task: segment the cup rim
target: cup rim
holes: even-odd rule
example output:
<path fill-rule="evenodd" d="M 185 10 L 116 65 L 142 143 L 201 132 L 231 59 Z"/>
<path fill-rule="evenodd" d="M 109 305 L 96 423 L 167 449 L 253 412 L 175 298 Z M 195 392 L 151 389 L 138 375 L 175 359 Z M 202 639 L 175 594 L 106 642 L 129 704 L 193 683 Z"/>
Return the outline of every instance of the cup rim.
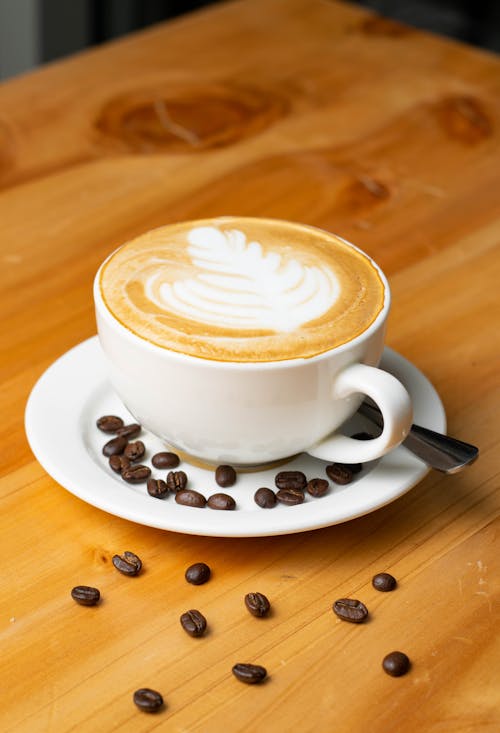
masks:
<path fill-rule="evenodd" d="M 262 370 L 290 368 L 311 363 L 316 363 L 327 359 L 333 355 L 343 353 L 362 343 L 381 327 L 387 318 L 391 304 L 391 293 L 388 280 L 381 268 L 365 251 L 339 235 L 325 230 L 315 226 L 268 217 L 255 217 L 227 215 L 189 221 L 194 225 L 202 222 L 229 219 L 268 221 L 312 229 L 332 235 L 367 258 L 379 275 L 384 289 L 384 301 L 381 309 L 372 323 L 360 334 L 344 343 L 313 356 L 269 361 L 224 361 L 195 356 L 161 346 L 141 337 L 118 320 L 109 309 L 102 296 L 100 285 L 100 278 L 101 272 L 107 262 L 126 242 L 113 250 L 100 265 L 94 278 L 93 291 L 96 312 L 107 320 L 110 325 L 131 342 L 151 352 L 162 355 L 179 363 L 203 365 L 207 367 L 230 370 Z M 168 222 L 173 225 L 181 222 Z"/>

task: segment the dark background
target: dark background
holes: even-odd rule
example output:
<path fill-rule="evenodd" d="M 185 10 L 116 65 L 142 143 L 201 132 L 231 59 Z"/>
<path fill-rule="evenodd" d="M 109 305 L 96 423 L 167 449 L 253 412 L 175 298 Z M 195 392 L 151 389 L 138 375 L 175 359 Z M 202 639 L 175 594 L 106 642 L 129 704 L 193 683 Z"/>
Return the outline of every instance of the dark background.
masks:
<path fill-rule="evenodd" d="M 6 78 L 52 60 L 60 58 L 89 46 L 96 45 L 155 23 L 172 18 L 213 3 L 218 0 L 0 0 L 0 78 Z M 353 0 L 354 4 L 360 5 L 409 24 L 492 50 L 500 52 L 500 0 Z"/>

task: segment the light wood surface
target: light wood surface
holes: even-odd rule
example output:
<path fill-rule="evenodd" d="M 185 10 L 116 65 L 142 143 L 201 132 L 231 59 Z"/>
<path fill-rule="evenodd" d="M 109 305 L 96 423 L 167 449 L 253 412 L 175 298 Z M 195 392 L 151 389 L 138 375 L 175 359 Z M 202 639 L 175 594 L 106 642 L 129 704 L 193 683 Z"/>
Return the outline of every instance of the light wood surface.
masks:
<path fill-rule="evenodd" d="M 249 0 L 223 4 L 8 82 L 0 86 L 0 188 L 2 323 L 0 488 L 2 731 L 180 731 L 189 733 L 279 731 L 354 733 L 361 731 L 497 732 L 500 728 L 498 603 L 499 587 L 498 415 L 500 411 L 498 315 L 500 216 L 500 60 L 494 56 L 372 16 L 352 6 L 319 0 Z M 433 473 L 397 502 L 355 521 L 318 531 L 282 537 L 240 540 L 194 537 L 154 530 L 105 514 L 70 495 L 43 471 L 29 450 L 23 428 L 23 410 L 32 385 L 57 356 L 95 332 L 90 283 L 99 263 L 117 244 L 143 230 L 178 219 L 229 213 L 275 216 L 327 227 L 357 243 L 377 260 L 389 276 L 394 296 L 387 343 L 413 361 L 435 384 L 446 407 L 450 433 L 481 446 L 480 461 L 456 478 Z M 330 604 L 342 595 L 361 598 L 371 610 L 372 620 L 360 628 L 335 620 Z M 156 717 L 139 713 L 132 704 L 132 691 L 145 685 L 162 691 L 168 707 Z M 231 666 L 239 660 L 266 665 L 271 679 L 261 687 L 246 687 L 231 677 Z M 205 639 L 189 639 L 178 626 L 179 613 L 193 607 L 205 611 L 212 631 Z M 110 557 L 128 548 L 141 556 L 147 572 L 130 581 L 113 570 Z M 395 680 L 381 671 L 382 656 L 396 648 L 406 652 L 414 663 L 408 676 Z M 241 606 L 245 592 L 266 592 L 275 610 L 268 620 L 255 620 Z M 104 600 L 98 608 L 79 608 L 68 595 L 72 586 L 82 582 L 100 587 Z M 184 581 L 184 569 L 194 561 L 205 561 L 214 569 L 212 581 L 195 589 Z M 400 582 L 396 592 L 381 595 L 370 586 L 376 571 L 391 571 Z"/>

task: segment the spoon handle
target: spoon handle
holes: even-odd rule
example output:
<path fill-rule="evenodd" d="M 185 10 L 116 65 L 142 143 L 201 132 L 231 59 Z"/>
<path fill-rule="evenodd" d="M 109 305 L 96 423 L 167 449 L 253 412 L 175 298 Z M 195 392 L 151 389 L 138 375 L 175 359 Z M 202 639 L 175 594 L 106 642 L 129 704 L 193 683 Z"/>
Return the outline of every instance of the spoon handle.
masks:
<path fill-rule="evenodd" d="M 457 473 L 478 458 L 479 449 L 472 445 L 446 435 L 438 433 L 427 428 L 413 424 L 408 435 L 402 445 L 432 468 L 439 471 L 449 474 Z M 382 424 L 380 412 L 376 406 L 363 402 L 360 408 L 359 412 L 380 427 Z"/>

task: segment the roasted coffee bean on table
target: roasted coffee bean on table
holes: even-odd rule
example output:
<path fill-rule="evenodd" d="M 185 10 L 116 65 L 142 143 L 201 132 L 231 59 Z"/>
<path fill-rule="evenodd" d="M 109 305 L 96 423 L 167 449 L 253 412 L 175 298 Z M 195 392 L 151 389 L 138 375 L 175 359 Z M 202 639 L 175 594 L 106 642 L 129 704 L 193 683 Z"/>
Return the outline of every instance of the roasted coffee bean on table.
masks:
<path fill-rule="evenodd" d="M 185 572 L 185 579 L 190 583 L 194 585 L 200 585 L 206 583 L 210 579 L 211 573 L 210 567 L 206 563 L 198 562 L 188 567 Z"/>
<path fill-rule="evenodd" d="M 147 466 L 140 464 L 131 464 L 130 466 L 122 470 L 121 475 L 124 480 L 129 483 L 140 483 L 146 481 L 151 475 L 151 469 Z"/>
<path fill-rule="evenodd" d="M 394 651 L 385 656 L 382 663 L 383 668 L 386 673 L 392 676 L 398 677 L 407 673 L 410 667 L 410 661 L 408 657 L 405 653 L 398 651 Z"/>
<path fill-rule="evenodd" d="M 289 489 L 281 489 L 276 493 L 276 497 L 279 502 L 289 506 L 295 505 L 299 504 L 303 502 L 305 497 L 303 491 L 296 489 L 291 488 Z"/>
<path fill-rule="evenodd" d="M 232 668 L 232 672 L 237 679 L 248 684 L 254 684 L 262 682 L 267 677 L 267 671 L 263 666 L 243 663 L 237 663 Z"/>
<path fill-rule="evenodd" d="M 180 622 L 183 629 L 192 637 L 200 637 L 205 633 L 207 626 L 206 619 L 200 611 L 192 609 L 182 614 L 180 618 Z"/>
<path fill-rule="evenodd" d="M 294 470 L 289 471 L 282 471 L 277 474 L 275 478 L 275 484 L 278 489 L 284 489 L 305 490 L 307 483 L 306 475 L 303 472 Z"/>
<path fill-rule="evenodd" d="M 124 421 L 119 417 L 112 415 L 107 415 L 99 418 L 96 422 L 97 427 L 103 432 L 108 433 L 114 433 L 120 428 L 124 426 Z"/>
<path fill-rule="evenodd" d="M 163 451 L 165 452 L 160 452 L 154 455 L 151 460 L 154 467 L 159 469 L 170 468 L 175 468 L 179 465 L 180 461 L 179 456 L 172 452 Z"/>
<path fill-rule="evenodd" d="M 207 502 L 205 497 L 200 493 L 194 490 L 186 489 L 180 489 L 175 495 L 175 501 L 179 504 L 186 506 L 200 508 L 204 508 Z"/>
<path fill-rule="evenodd" d="M 372 584 L 374 588 L 382 592 L 387 592 L 391 591 L 395 589 L 397 584 L 396 578 L 390 574 L 385 572 L 375 574 L 372 579 Z"/>
<path fill-rule="evenodd" d="M 333 605 L 333 612 L 341 619 L 353 623 L 362 623 L 368 617 L 368 610 L 362 602 L 356 599 L 346 598 L 342 598 L 335 601 Z"/>
<path fill-rule="evenodd" d="M 142 568 L 142 562 L 136 554 L 126 550 L 121 556 L 117 554 L 113 556 L 112 561 L 115 568 L 124 575 L 131 576 L 137 576 Z"/>
<path fill-rule="evenodd" d="M 152 497 L 160 499 L 164 499 L 170 493 L 168 488 L 166 482 L 162 480 L 153 478 L 149 478 L 147 482 L 147 491 Z"/>
<path fill-rule="evenodd" d="M 271 508 L 277 505 L 277 501 L 276 494 L 270 489 L 266 487 L 261 487 L 256 491 L 254 495 L 254 499 L 258 506 L 262 508 Z"/>
<path fill-rule="evenodd" d="M 162 695 L 158 692 L 149 688 L 142 688 L 135 691 L 133 696 L 133 700 L 135 704 L 141 711 L 151 713 L 157 712 L 162 708 L 164 703 Z"/>
<path fill-rule="evenodd" d="M 167 474 L 166 481 L 167 485 L 170 491 L 175 492 L 185 489 L 187 482 L 187 474 L 183 471 L 171 471 Z"/>
<path fill-rule="evenodd" d="M 244 599 L 246 607 L 253 616 L 262 617 L 268 615 L 270 608 L 270 603 L 268 599 L 264 594 L 257 592 L 253 592 L 245 595 L 245 599 Z"/>
<path fill-rule="evenodd" d="M 100 592 L 97 588 L 83 585 L 79 585 L 74 587 L 71 591 L 71 596 L 78 604 L 86 606 L 94 606 L 100 601 Z"/>
<path fill-rule="evenodd" d="M 121 473 L 122 471 L 130 466 L 130 461 L 123 453 L 118 455 L 114 455 L 110 456 L 109 460 L 109 464 L 113 471 L 117 473 Z"/>
<path fill-rule="evenodd" d="M 329 483 L 325 479 L 317 478 L 313 478 L 308 482 L 306 487 L 307 491 L 311 496 L 316 497 L 320 497 L 324 496 L 327 492 L 329 488 Z"/>
<path fill-rule="evenodd" d="M 128 443 L 127 438 L 123 437 L 115 437 L 109 441 L 104 445 L 102 449 L 102 453 L 107 457 L 114 455 L 119 455 L 123 453 Z"/>
<path fill-rule="evenodd" d="M 328 476 L 333 482 L 341 485 L 345 485 L 350 483 L 353 479 L 353 471 L 349 467 L 344 464 L 334 463 L 335 464 L 328 465 L 325 470 Z"/>
<path fill-rule="evenodd" d="M 226 488 L 234 485 L 236 481 L 237 477 L 235 469 L 229 465 L 221 465 L 216 468 L 215 474 L 215 479 L 217 484 L 221 487 Z"/>
<path fill-rule="evenodd" d="M 208 507 L 215 510 L 234 510 L 236 506 L 236 503 L 233 497 L 224 493 L 215 493 L 208 498 L 207 503 Z"/>
<path fill-rule="evenodd" d="M 127 439 L 131 439 L 137 437 L 141 431 L 141 425 L 136 423 L 132 423 L 134 424 L 129 424 L 120 428 L 116 432 L 117 436 L 122 437 L 126 437 Z"/>
<path fill-rule="evenodd" d="M 145 446 L 142 441 L 138 440 L 139 441 L 130 442 L 126 447 L 124 451 L 124 455 L 131 461 L 136 461 L 140 459 L 144 456 L 145 452 Z"/>

